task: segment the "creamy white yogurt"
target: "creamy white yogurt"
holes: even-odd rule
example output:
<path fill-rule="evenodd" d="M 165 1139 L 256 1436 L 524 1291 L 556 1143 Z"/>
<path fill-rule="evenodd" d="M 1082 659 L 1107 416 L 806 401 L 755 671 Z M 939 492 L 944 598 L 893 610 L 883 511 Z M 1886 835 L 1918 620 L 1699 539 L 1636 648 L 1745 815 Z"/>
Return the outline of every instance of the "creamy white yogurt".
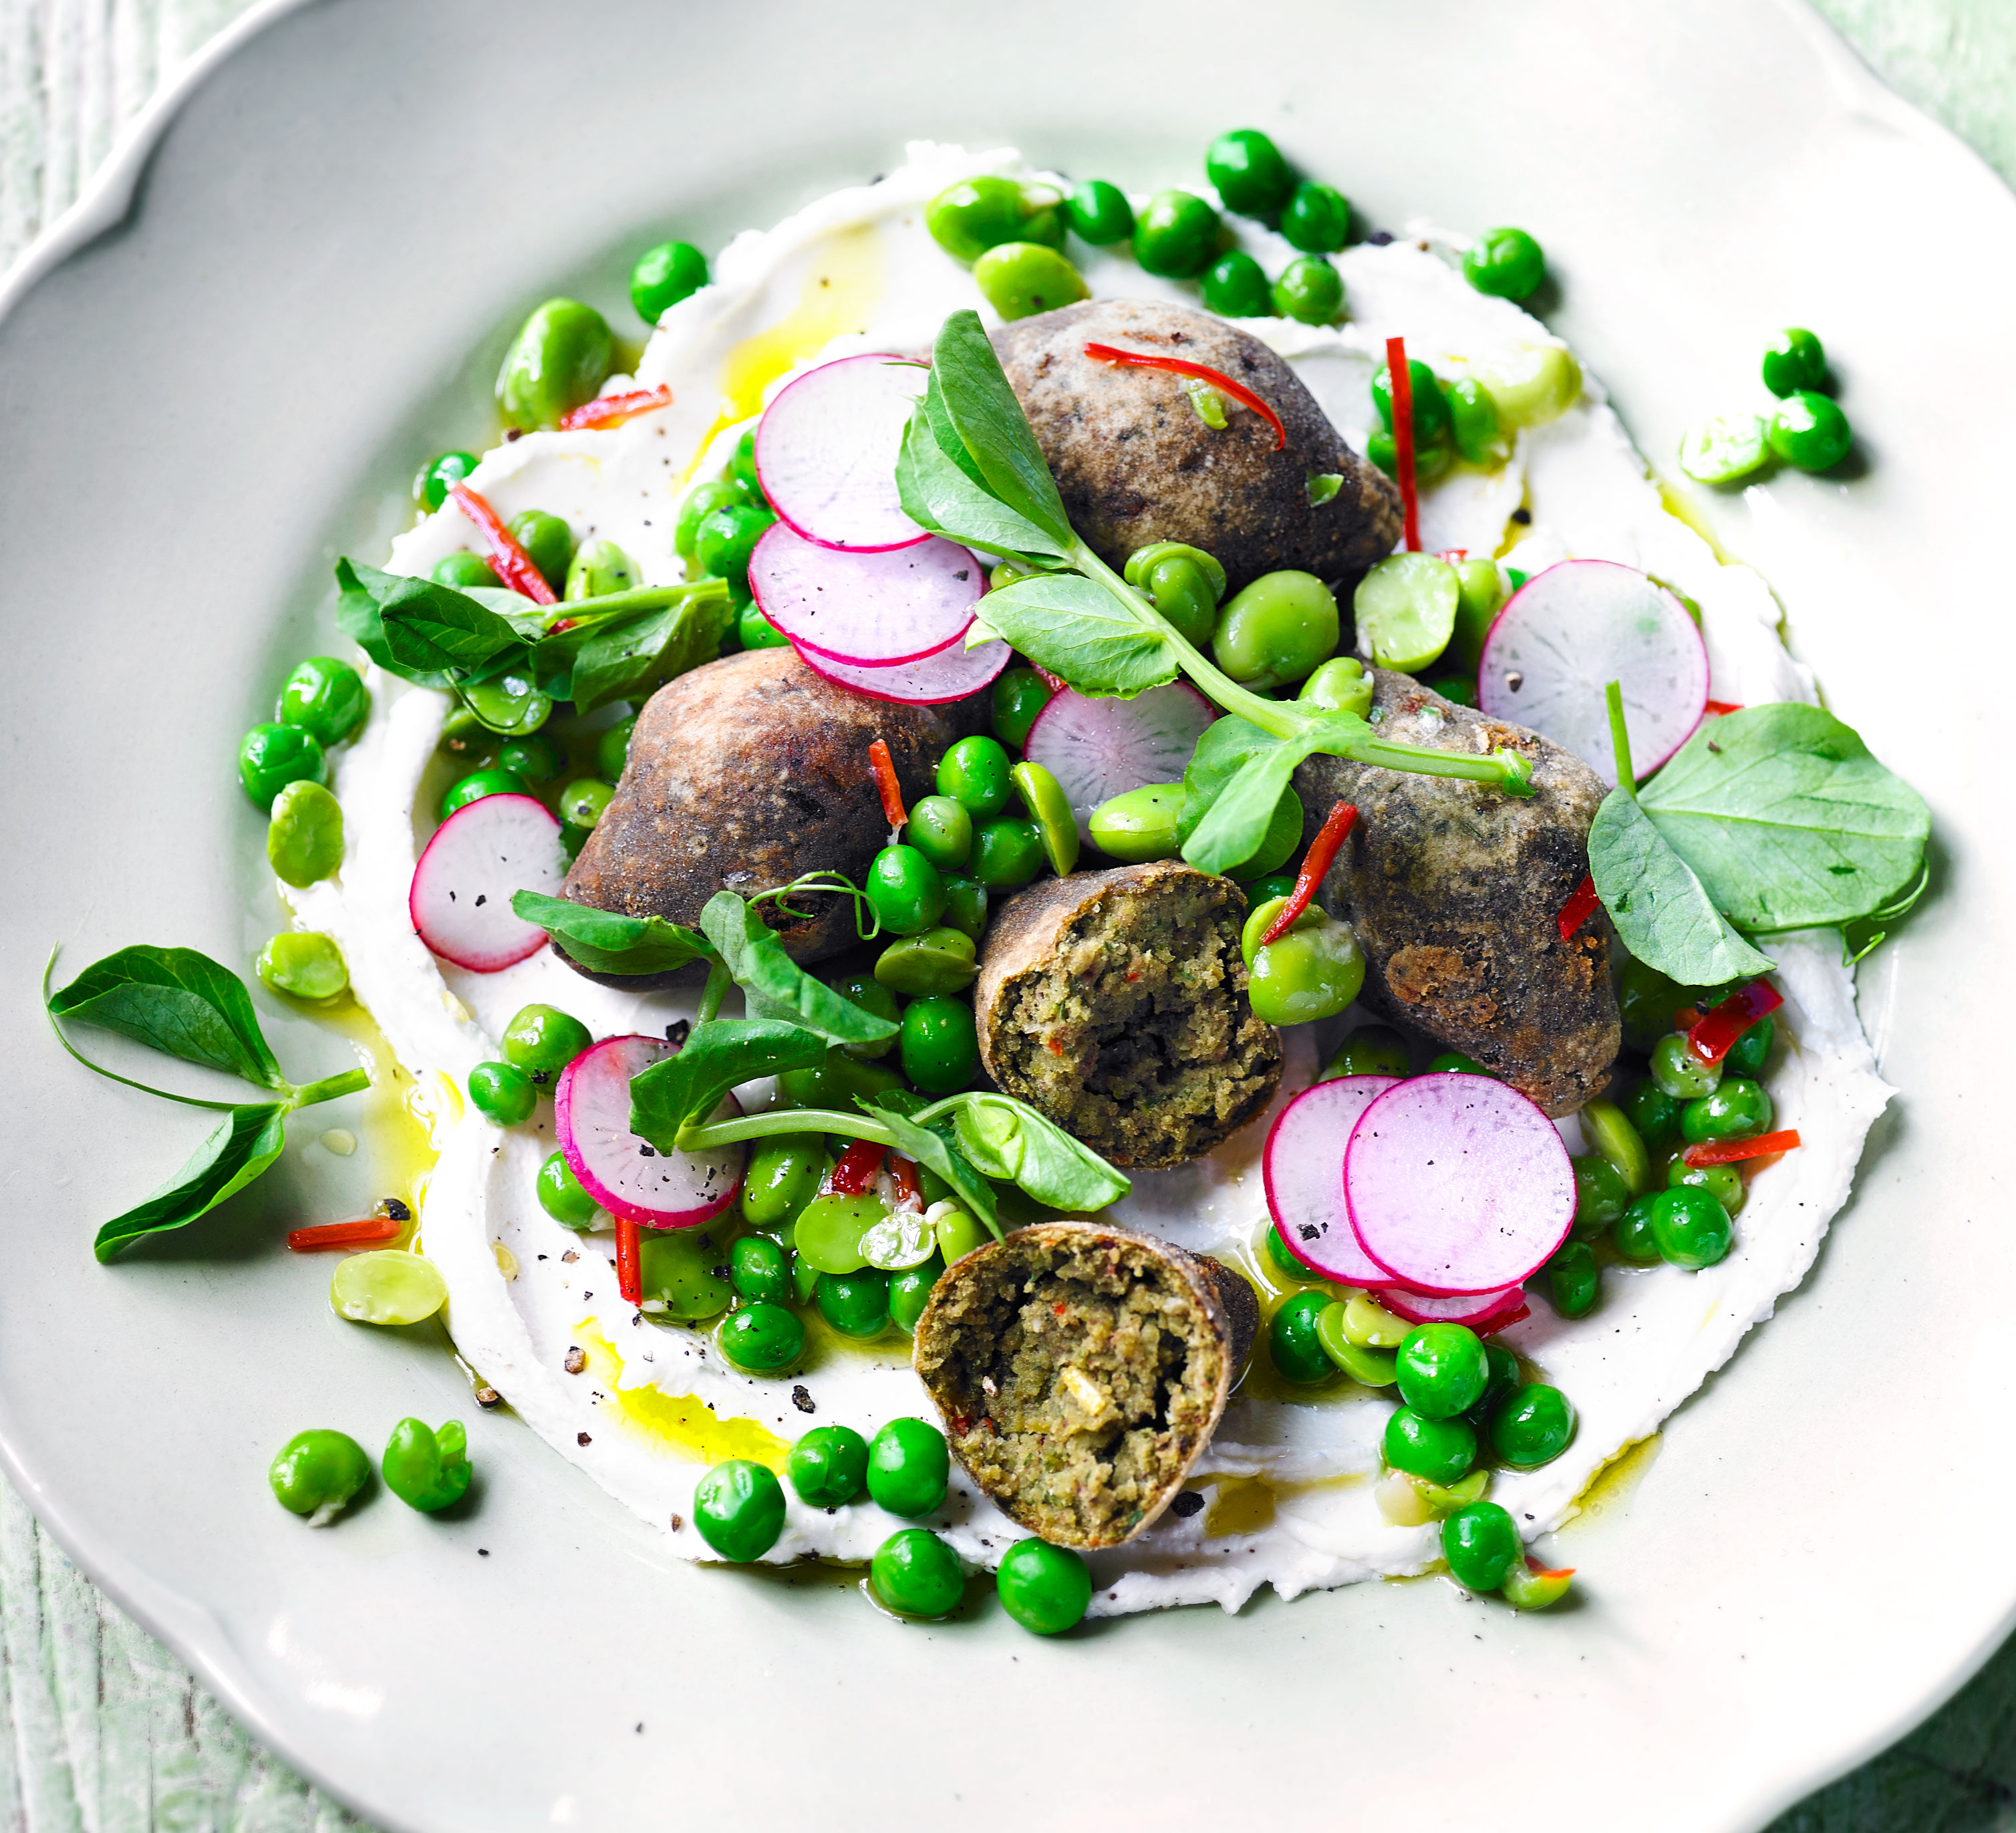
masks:
<path fill-rule="evenodd" d="M 421 1244 L 449 1283 L 451 1328 L 460 1352 L 543 1439 L 696 1558 L 710 1556 L 691 1524 L 693 1421 L 747 1420 L 781 1441 L 834 1421 L 870 1435 L 890 1417 L 931 1413 L 898 1338 L 874 1351 L 827 1349 L 784 1379 L 748 1377 L 725 1364 L 704 1332 L 650 1323 L 617 1294 L 612 1233 L 576 1234 L 549 1219 L 535 1198 L 534 1174 L 553 1145 L 549 1105 L 527 1126 L 501 1129 L 437 1090 L 441 1158 L 424 1197 Z M 719 469 L 736 430 L 787 373 L 857 348 L 924 349 L 950 310 L 984 308 L 968 272 L 941 254 L 923 228 L 922 204 L 958 176 L 1024 169 L 1015 156 L 920 144 L 888 180 L 827 196 L 767 233 L 740 236 L 717 262 L 715 283 L 669 311 L 639 365 L 638 384 L 670 386 L 674 405 L 610 431 L 533 434 L 486 455 L 470 482 L 506 517 L 537 506 L 622 545 L 650 584 L 682 576 L 671 540 L 683 489 Z M 1568 1395 L 1581 1415 L 1575 1443 L 1541 1471 L 1499 1475 L 1492 1491 L 1532 1538 L 1561 1525 L 1601 1466 L 1659 1424 L 1803 1277 L 1849 1188 L 1866 1131 L 1888 1097 L 1859 1027 L 1838 938 L 1827 932 L 1778 940 L 1781 1042 L 1766 1076 L 1783 1125 L 1798 1127 L 1805 1145 L 1755 1178 L 1730 1256 L 1709 1270 L 1610 1271 L 1597 1311 L 1568 1323 L 1542 1302 L 1503 1338 Z M 1423 1569 L 1438 1556 L 1436 1528 L 1389 1525 L 1372 1494 L 1388 1399 L 1350 1385 L 1304 1401 L 1237 1396 L 1193 1478 L 1212 1505 L 1094 1558 L 1098 1615 L 1209 1600 L 1235 1609 L 1264 1583 L 1284 1594 Z M 543 999 L 574 1013 L 597 1034 L 661 1031 L 693 1010 L 689 996 L 627 994 L 584 981 L 545 951 L 502 973 L 477 975 L 437 962 L 410 927 L 407 888 L 430 819 L 415 807 L 448 702 L 371 672 L 372 718 L 335 769 L 349 847 L 337 878 L 289 896 L 302 924 L 341 942 L 356 989 L 408 1071 L 459 1086 L 520 1005 Z M 1672 517 L 1595 380 L 1559 419 L 1520 433 L 1511 461 L 1492 474 L 1460 470 L 1423 499 L 1424 545 L 1494 554 L 1528 571 L 1569 555 L 1616 560 L 1652 572 L 1700 605 L 1716 698 L 1744 704 L 1813 697 L 1811 675 L 1783 649 L 1769 590 Z M 1445 373 L 1550 336 L 1517 306 L 1473 292 L 1452 266 L 1447 237 L 1420 224 L 1403 240 L 1342 255 L 1350 318 L 1334 329 L 1259 319 L 1246 327 L 1290 358 L 1348 441 L 1362 451 L 1372 418 L 1367 383 L 1391 334 Z M 1268 1274 L 1255 1250 L 1269 1223 L 1257 1162 L 1270 1111 L 1203 1162 L 1139 1176 L 1114 1219 Z M 795 1499 L 773 1561 L 813 1554 L 862 1561 L 900 1522 L 867 1502 L 830 1513 Z M 969 1562 L 990 1566 L 1020 1532 L 958 1475 L 937 1525 Z M 452 506 L 394 542 L 391 570 L 422 574 L 448 552 L 481 543 Z M 1093 251 L 1081 265 L 1096 293 L 1186 298 L 1121 255 Z M 1307 1028 L 1288 1033 L 1283 1101 L 1315 1074 L 1316 1043 Z M 1293 255 L 1276 237 L 1240 221 L 1244 242 L 1271 270 Z"/>

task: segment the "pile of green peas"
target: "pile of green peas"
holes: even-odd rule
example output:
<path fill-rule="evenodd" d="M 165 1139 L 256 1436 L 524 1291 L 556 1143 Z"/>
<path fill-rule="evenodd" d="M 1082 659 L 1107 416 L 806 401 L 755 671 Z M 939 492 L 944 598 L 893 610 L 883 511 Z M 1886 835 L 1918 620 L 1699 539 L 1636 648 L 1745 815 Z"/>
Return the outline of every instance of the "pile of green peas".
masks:
<path fill-rule="evenodd" d="M 1816 474 L 1831 470 L 1846 457 L 1854 441 L 1850 422 L 1833 396 L 1834 386 L 1822 340 L 1806 328 L 1789 327 L 1778 333 L 1766 348 L 1761 364 L 1762 383 L 1779 403 L 1768 416 L 1749 412 L 1714 416 L 1690 430 L 1682 441 L 1679 461 L 1683 471 L 1698 481 L 1714 485 L 1731 484 L 1755 476 L 1773 460 Z"/>

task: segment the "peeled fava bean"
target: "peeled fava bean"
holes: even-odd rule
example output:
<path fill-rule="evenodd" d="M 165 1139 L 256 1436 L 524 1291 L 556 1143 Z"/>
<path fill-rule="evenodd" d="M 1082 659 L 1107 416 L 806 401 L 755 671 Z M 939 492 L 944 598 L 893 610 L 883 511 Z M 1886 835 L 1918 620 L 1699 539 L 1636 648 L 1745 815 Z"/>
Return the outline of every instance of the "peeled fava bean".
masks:
<path fill-rule="evenodd" d="M 542 304 L 527 318 L 506 354 L 496 383 L 496 399 L 506 423 L 524 428 L 552 428 L 567 411 L 593 399 L 615 363 L 614 340 L 606 322 L 591 308 L 572 300 L 554 298 Z"/>

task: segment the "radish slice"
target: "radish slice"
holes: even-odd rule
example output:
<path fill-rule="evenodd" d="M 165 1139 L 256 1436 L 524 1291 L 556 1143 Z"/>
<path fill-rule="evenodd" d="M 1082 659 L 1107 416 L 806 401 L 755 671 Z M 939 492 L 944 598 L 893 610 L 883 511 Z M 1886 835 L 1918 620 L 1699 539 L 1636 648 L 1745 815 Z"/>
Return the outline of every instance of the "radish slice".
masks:
<path fill-rule="evenodd" d="M 794 643 L 800 660 L 823 677 L 875 699 L 907 704 L 938 704 L 965 699 L 988 686 L 1005 670 L 1012 652 L 1006 642 L 997 638 L 968 650 L 961 645 L 947 648 L 920 661 L 879 668 L 843 664 Z"/>
<path fill-rule="evenodd" d="M 498 793 L 465 805 L 442 823 L 421 855 L 410 883 L 409 908 L 412 926 L 431 953 L 463 968 L 488 974 L 508 967 L 534 955 L 547 941 L 545 931 L 517 916 L 512 908 L 512 895 L 520 888 L 556 896 L 568 870 L 557 818 L 536 799 L 524 794 Z"/>
<path fill-rule="evenodd" d="M 1056 777 L 1070 803 L 1082 840 L 1090 842 L 1089 816 L 1110 797 L 1146 785 L 1179 782 L 1201 733 L 1216 716 L 1216 710 L 1197 690 L 1180 681 L 1144 691 L 1131 699 L 1094 698 L 1067 688 L 1053 696 L 1035 717 L 1023 750 L 1026 760 L 1043 765 Z"/>
<path fill-rule="evenodd" d="M 754 459 L 764 493 L 782 519 L 805 538 L 825 547 L 864 552 L 890 550 L 927 539 L 926 532 L 902 510 L 895 475 L 904 431 L 916 401 L 923 392 L 927 372 L 914 360 L 877 352 L 838 359 L 801 376 L 781 391 L 763 414 L 754 437 Z"/>
<path fill-rule="evenodd" d="M 1319 1277 L 1362 1288 L 1389 1284 L 1392 1276 L 1366 1255 L 1352 1229 L 1343 1194 L 1345 1149 L 1359 1118 L 1374 1099 L 1399 1083 L 1397 1078 L 1363 1074 L 1318 1082 L 1297 1095 L 1279 1114 L 1268 1136 L 1262 1159 L 1267 1205 L 1282 1239 L 1296 1258 Z"/>
<path fill-rule="evenodd" d="M 562 1151 L 584 1187 L 601 1208 L 618 1219 L 657 1229 L 696 1227 L 718 1215 L 735 1200 L 740 1187 L 745 1147 L 738 1142 L 704 1153 L 662 1153 L 629 1131 L 631 1079 L 673 1051 L 661 1039 L 629 1035 L 604 1039 L 581 1053 L 562 1071 L 555 1091 L 556 1131 Z M 712 1118 L 728 1118 L 743 1111 L 732 1094 L 725 1097 Z"/>
<path fill-rule="evenodd" d="M 1431 1297 L 1387 1284 L 1375 1294 L 1381 1306 L 1411 1323 L 1456 1323 L 1481 1331 L 1498 1328 L 1513 1321 L 1508 1313 L 1525 1314 L 1523 1287 L 1516 1284 L 1495 1293 L 1460 1297 Z"/>
<path fill-rule="evenodd" d="M 970 626 L 986 583 L 986 571 L 967 549 L 939 538 L 891 551 L 859 553 L 816 546 L 780 521 L 772 524 L 756 545 L 749 564 L 749 582 L 758 605 L 770 623 L 795 644 L 845 665 L 884 668 L 923 659 L 956 643 Z"/>
<path fill-rule="evenodd" d="M 1604 560 L 1575 560 L 1556 564 L 1525 583 L 1500 612 L 1486 635 L 1478 672 L 1478 705 L 1488 716 L 1528 727 L 1575 754 L 1614 787 L 1616 772 L 1604 693 L 1607 682 L 1620 682 L 1634 769 L 1642 779 L 1672 755 L 1701 722 L 1708 697 L 1709 670 L 1705 646 L 1693 620 L 1675 595 L 1633 568 Z"/>
<path fill-rule="evenodd" d="M 1575 1187 L 1568 1151 L 1552 1122 L 1525 1096 L 1489 1076 L 1445 1072 L 1411 1079 L 1377 1097 L 1358 1122 L 1345 1151 L 1344 1186 L 1352 1226 L 1366 1255 L 1395 1283 L 1426 1295 L 1489 1295 L 1520 1284 L 1544 1264 L 1566 1237 L 1575 1212 Z"/>

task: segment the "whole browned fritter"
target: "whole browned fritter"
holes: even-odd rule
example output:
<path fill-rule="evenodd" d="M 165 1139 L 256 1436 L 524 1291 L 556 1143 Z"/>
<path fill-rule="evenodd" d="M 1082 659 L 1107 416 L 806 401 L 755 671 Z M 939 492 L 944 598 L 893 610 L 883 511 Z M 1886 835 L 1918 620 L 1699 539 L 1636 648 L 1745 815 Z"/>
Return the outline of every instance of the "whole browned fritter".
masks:
<path fill-rule="evenodd" d="M 1478 755 L 1503 747 L 1532 761 L 1535 795 L 1518 800 L 1485 784 L 1402 772 L 1323 755 L 1305 762 L 1294 777 L 1311 834 L 1337 800 L 1355 805 L 1359 817 L 1319 894 L 1323 906 L 1353 926 L 1368 961 L 1363 998 L 1500 1075 L 1554 1116 L 1571 1111 L 1601 1089 L 1621 1044 L 1620 1021 L 1609 974 L 1609 920 L 1600 910 L 1568 941 L 1560 936 L 1557 915 L 1588 870 L 1587 837 L 1604 787 L 1582 761 L 1535 734 L 1449 702 L 1405 675 L 1376 668 L 1373 717 L 1383 738 Z"/>
<path fill-rule="evenodd" d="M 860 884 L 889 831 L 869 764 L 868 746 L 879 736 L 888 744 L 906 803 L 933 790 L 938 762 L 952 742 L 981 729 L 985 697 L 937 708 L 878 701 L 825 681 L 783 647 L 736 654 L 690 672 L 657 691 L 639 717 L 621 782 L 567 878 L 560 895 L 574 902 L 632 916 L 656 916 L 692 927 L 708 898 L 725 888 L 747 895 L 817 870 L 840 871 Z M 791 900 L 815 919 L 772 918 L 794 957 L 814 962 L 852 945 L 856 932 L 848 901 L 821 895 Z M 640 990 L 674 977 L 630 976 L 620 983 Z"/>
<path fill-rule="evenodd" d="M 1204 312 L 1161 302 L 1104 298 L 1021 319 L 993 333 L 992 342 L 1053 472 L 1074 528 L 1116 570 L 1136 548 L 1159 541 L 1183 542 L 1211 553 L 1226 570 L 1230 592 L 1272 570 L 1301 569 L 1333 583 L 1352 582 L 1392 549 L 1402 525 L 1398 490 L 1384 474 L 1349 450 L 1289 364 L 1250 335 Z M 1251 389 L 1279 414 L 1288 437 L 1282 451 L 1263 417 L 1229 400 L 1224 429 L 1210 428 L 1197 412 L 1178 374 L 1093 360 L 1083 354 L 1088 341 L 1182 358 L 1215 369 Z M 1342 479 L 1336 494 L 1318 508 L 1309 503 L 1310 480 L 1328 474 Z"/>

